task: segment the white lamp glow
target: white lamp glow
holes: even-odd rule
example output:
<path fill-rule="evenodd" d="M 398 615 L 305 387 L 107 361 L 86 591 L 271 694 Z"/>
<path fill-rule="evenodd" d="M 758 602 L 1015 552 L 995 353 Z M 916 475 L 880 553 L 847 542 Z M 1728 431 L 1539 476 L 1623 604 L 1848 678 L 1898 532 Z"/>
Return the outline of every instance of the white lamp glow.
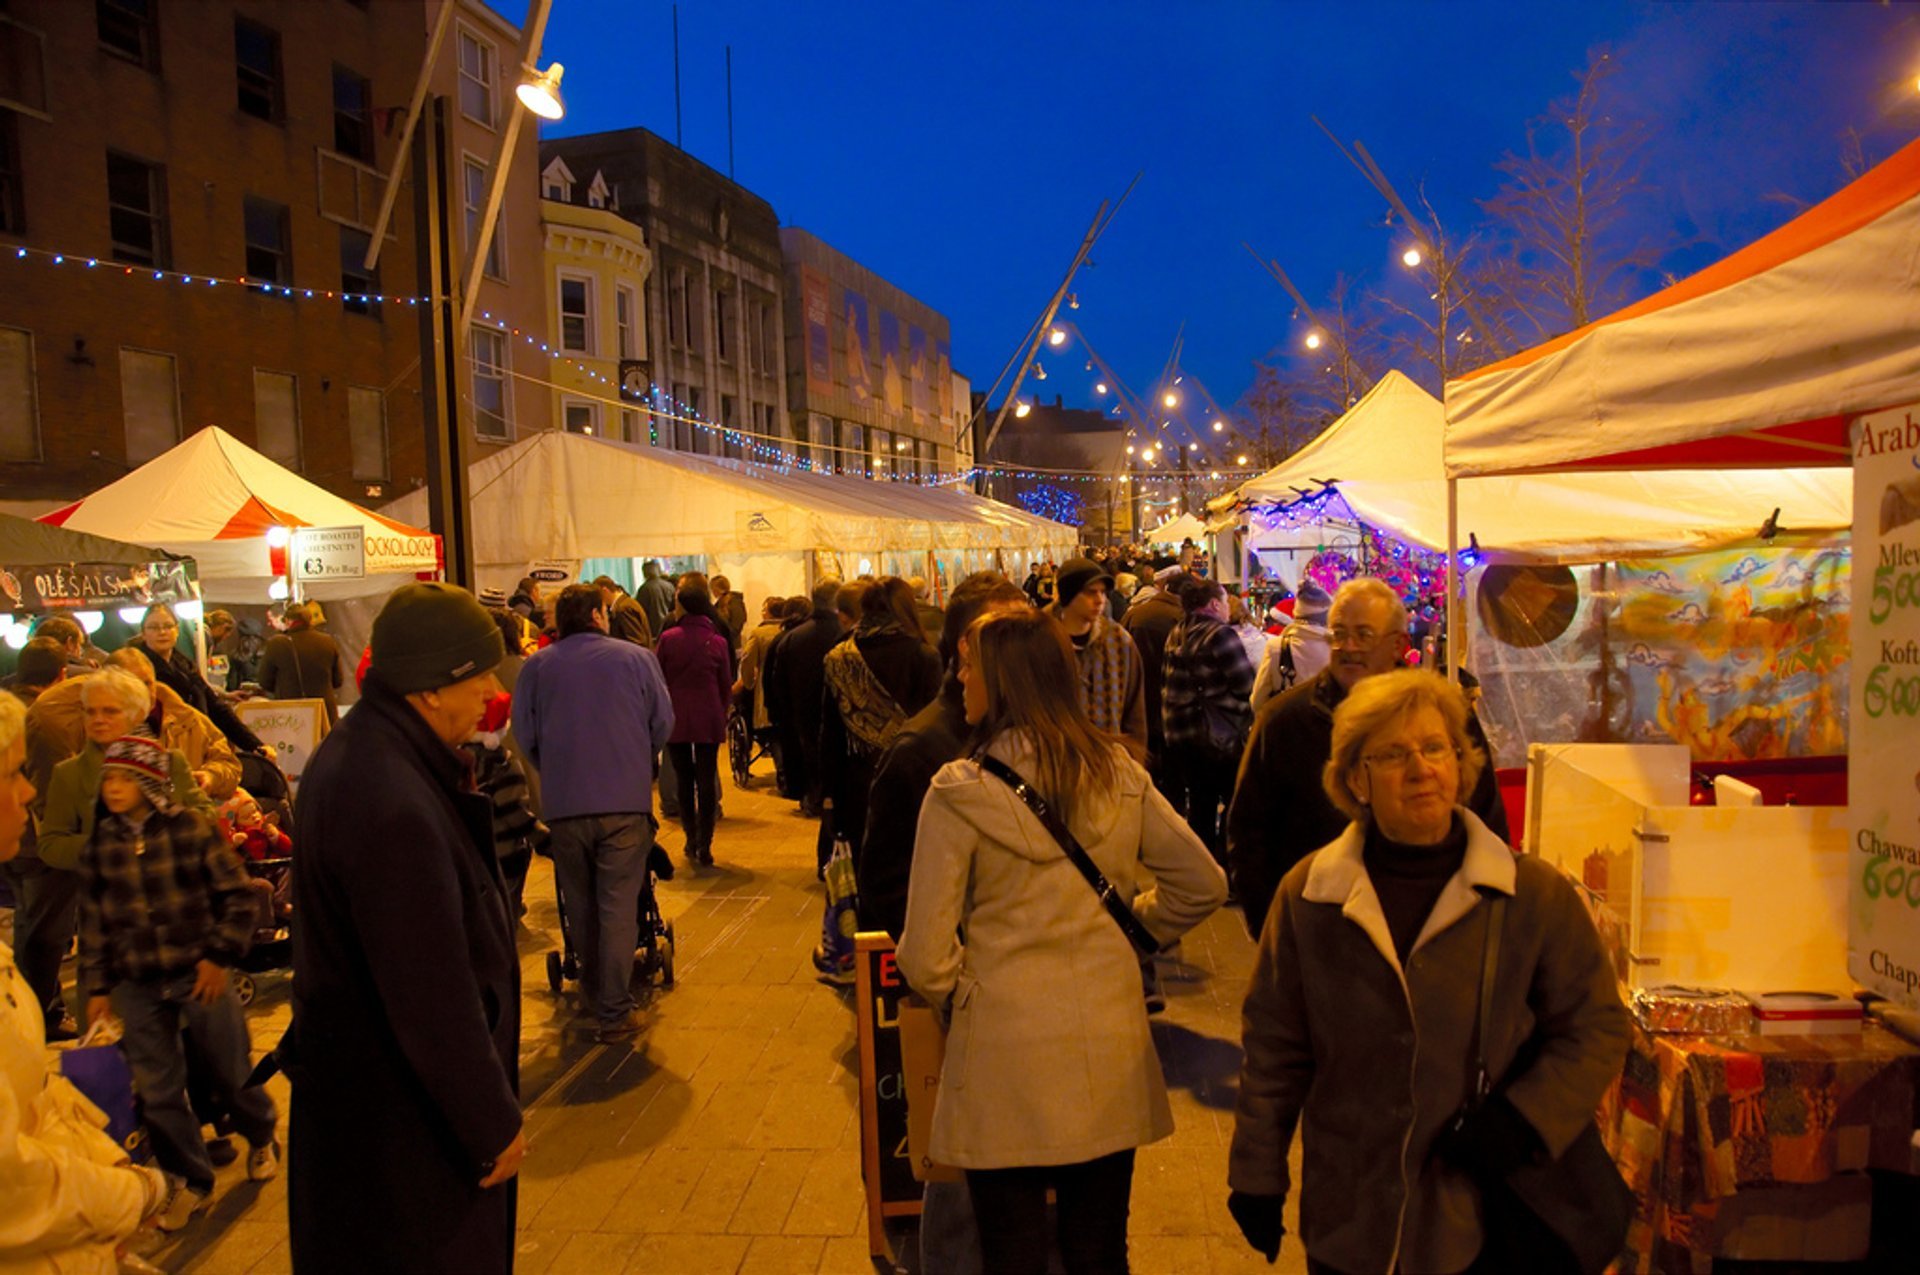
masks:
<path fill-rule="evenodd" d="M 27 643 L 30 636 L 30 629 L 24 624 L 16 623 L 7 629 L 4 636 L 5 643 L 10 649 L 21 650 Z"/>
<path fill-rule="evenodd" d="M 289 594 L 289 588 L 287 582 L 283 579 L 276 578 L 269 584 L 268 595 L 271 600 L 278 601 L 285 600 Z"/>
<path fill-rule="evenodd" d="M 278 525 L 273 525 L 267 530 L 265 538 L 269 547 L 277 549 L 286 547 L 290 542 L 291 534 L 288 528 Z"/>
<path fill-rule="evenodd" d="M 177 619 L 184 622 L 198 622 L 203 618 L 204 607 L 202 602 L 195 600 L 189 600 L 175 604 L 174 609 Z"/>
<path fill-rule="evenodd" d="M 102 612 L 90 610 L 75 611 L 72 617 L 83 629 L 89 635 L 96 633 L 103 626 L 105 617 Z"/>
<path fill-rule="evenodd" d="M 565 106 L 559 90 L 564 70 L 562 63 L 554 62 L 545 71 L 523 80 L 516 91 L 519 101 L 531 112 L 542 119 L 557 120 L 565 115 Z"/>
<path fill-rule="evenodd" d="M 125 607 L 117 610 L 116 615 L 121 622 L 136 627 L 140 626 L 144 619 L 146 609 L 142 607 Z"/>
<path fill-rule="evenodd" d="M 1422 263 L 1423 257 L 1418 248 L 1410 247 L 1402 255 L 1403 264 L 1409 268 L 1416 268 Z"/>
<path fill-rule="evenodd" d="M 1310 332 L 1305 339 L 1306 348 L 1310 350 L 1317 350 L 1322 343 L 1322 336 L 1317 332 Z"/>
<path fill-rule="evenodd" d="M 1048 336 L 1048 344 L 1054 347 L 1062 346 L 1067 341 L 1067 335 L 1064 330 L 1056 327 L 1050 330 Z"/>

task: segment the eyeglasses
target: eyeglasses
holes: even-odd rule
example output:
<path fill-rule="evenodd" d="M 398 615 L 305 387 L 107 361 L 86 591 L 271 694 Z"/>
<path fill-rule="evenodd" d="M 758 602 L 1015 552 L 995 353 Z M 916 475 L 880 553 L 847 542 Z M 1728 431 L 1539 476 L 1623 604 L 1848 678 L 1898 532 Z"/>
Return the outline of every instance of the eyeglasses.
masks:
<path fill-rule="evenodd" d="M 144 631 L 154 632 L 177 631 L 178 627 L 177 623 L 157 620 L 147 622 L 142 626 Z"/>
<path fill-rule="evenodd" d="M 1406 769 L 1416 756 L 1427 765 L 1438 767 L 1448 760 L 1458 760 L 1462 750 L 1449 742 L 1435 739 L 1426 741 L 1414 748 L 1399 745 L 1391 746 L 1363 756 L 1363 761 L 1386 768 Z"/>
<path fill-rule="evenodd" d="M 1391 635 L 1377 631 L 1369 627 L 1348 628 L 1343 626 L 1337 626 L 1330 630 L 1331 645 L 1336 648 L 1350 646 L 1364 648 L 1371 648 L 1383 638 Z"/>

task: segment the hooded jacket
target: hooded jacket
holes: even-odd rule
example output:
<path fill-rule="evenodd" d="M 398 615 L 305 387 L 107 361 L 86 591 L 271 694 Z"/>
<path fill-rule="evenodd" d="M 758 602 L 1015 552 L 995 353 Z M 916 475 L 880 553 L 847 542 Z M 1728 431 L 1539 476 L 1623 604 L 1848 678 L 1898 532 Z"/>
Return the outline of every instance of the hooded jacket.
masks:
<path fill-rule="evenodd" d="M 1560 872 L 1536 858 L 1518 858 L 1477 817 L 1462 808 L 1468 839 L 1464 858 L 1435 903 L 1403 966 L 1363 858 L 1366 826 L 1357 822 L 1286 874 L 1261 939 L 1243 1010 L 1243 1063 L 1227 1173 L 1233 1191 L 1284 1197 L 1290 1185 L 1287 1153 L 1297 1125 L 1303 1134 L 1300 1234 L 1310 1259 L 1344 1272 L 1464 1271 L 1483 1246 L 1477 1189 L 1466 1174 L 1432 1155 L 1433 1142 L 1467 1097 L 1490 890 L 1508 896 L 1495 985 L 1483 1038 L 1490 1075 L 1551 1156 L 1564 1155 L 1624 1062 L 1630 1029 L 1613 974 L 1584 902 Z M 1509 1074 L 1524 1047 L 1531 1061 L 1519 1075 Z"/>
<path fill-rule="evenodd" d="M 898 965 L 912 987 L 935 1005 L 950 1007 L 951 1024 L 929 1148 L 937 1160 L 966 1169 L 1079 1163 L 1167 1137 L 1174 1126 L 1141 992 L 1138 960 L 1128 939 L 1056 841 L 1008 785 L 963 759 L 940 769 L 920 813 Z M 1205 848 L 1124 750 L 1115 744 L 1116 790 L 1102 799 L 1076 801 L 1068 827 L 1152 934 L 1167 943 L 1200 922 L 1225 900 L 1225 879 Z M 1032 773 L 1032 751 L 1018 735 L 1001 735 L 990 751 L 1018 772 Z M 1147 872 L 1155 885 L 1135 896 Z"/>

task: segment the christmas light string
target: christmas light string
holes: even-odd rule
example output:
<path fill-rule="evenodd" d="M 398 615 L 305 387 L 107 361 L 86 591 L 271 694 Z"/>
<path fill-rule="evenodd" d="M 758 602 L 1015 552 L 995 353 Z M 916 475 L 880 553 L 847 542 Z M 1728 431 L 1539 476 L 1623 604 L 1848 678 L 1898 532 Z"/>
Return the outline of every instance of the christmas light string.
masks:
<path fill-rule="evenodd" d="M 416 306 L 431 298 L 384 293 L 355 293 L 339 289 L 309 288 L 242 276 L 232 277 L 131 264 L 89 255 L 15 246 L 10 255 L 0 248 L 0 257 L 18 262 L 43 258 L 51 267 L 137 278 L 150 282 L 171 282 L 181 286 L 236 287 L 255 294 L 286 298 Z"/>

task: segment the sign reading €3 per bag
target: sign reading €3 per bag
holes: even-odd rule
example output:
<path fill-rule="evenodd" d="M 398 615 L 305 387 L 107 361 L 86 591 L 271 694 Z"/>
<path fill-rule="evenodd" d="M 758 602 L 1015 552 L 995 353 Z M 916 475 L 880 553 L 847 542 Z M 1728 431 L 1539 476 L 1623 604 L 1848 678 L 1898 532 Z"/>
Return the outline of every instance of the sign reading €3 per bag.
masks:
<path fill-rule="evenodd" d="M 1920 404 L 1863 417 L 1854 422 L 1853 641 L 1849 778 L 1852 842 L 1850 855 L 1849 972 L 1863 985 L 1911 1007 L 1920 1007 L 1920 752 L 1913 745 L 1920 736 Z"/>

